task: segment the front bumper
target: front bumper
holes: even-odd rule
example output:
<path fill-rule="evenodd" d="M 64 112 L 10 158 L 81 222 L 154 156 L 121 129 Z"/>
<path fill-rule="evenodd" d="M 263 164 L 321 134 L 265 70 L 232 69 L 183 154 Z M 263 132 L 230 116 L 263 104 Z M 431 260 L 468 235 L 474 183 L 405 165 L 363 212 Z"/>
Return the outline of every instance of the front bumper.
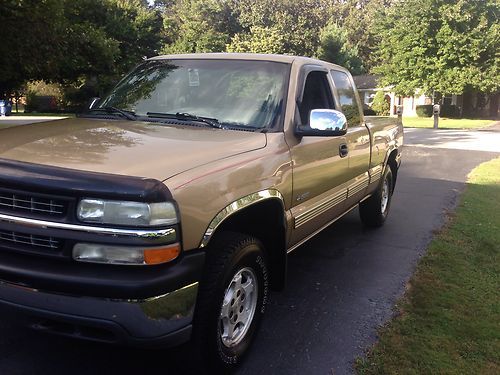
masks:
<path fill-rule="evenodd" d="M 204 252 L 184 250 L 178 258 L 168 263 L 152 266 L 125 266 L 77 262 L 73 260 L 72 251 L 76 243 L 102 244 L 116 246 L 138 246 L 148 248 L 180 242 L 180 223 L 166 228 L 135 228 L 84 224 L 76 218 L 77 204 L 83 197 L 151 203 L 173 201 L 172 194 L 161 181 L 139 177 L 104 174 L 0 159 L 0 307 L 26 313 L 30 325 L 37 329 L 63 335 L 105 342 L 138 345 L 158 344 L 173 345 L 189 339 L 198 286 L 204 263 Z"/>
<path fill-rule="evenodd" d="M 9 310 L 16 312 L 22 312 L 29 326 L 38 330 L 60 335 L 101 342 L 137 346 L 167 347 L 181 344 L 188 341 L 191 335 L 191 324 L 197 295 L 198 283 L 196 282 L 166 294 L 159 296 L 142 300 L 120 300 L 90 297 L 83 297 L 51 293 L 28 288 L 0 281 L 0 306 L 4 311 Z"/>

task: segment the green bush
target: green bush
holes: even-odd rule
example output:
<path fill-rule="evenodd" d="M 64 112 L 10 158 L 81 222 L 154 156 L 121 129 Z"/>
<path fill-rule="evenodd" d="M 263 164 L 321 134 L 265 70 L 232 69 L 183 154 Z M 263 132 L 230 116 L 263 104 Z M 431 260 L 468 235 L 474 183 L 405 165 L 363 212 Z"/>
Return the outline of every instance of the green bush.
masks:
<path fill-rule="evenodd" d="M 374 97 L 371 108 L 375 111 L 377 115 L 382 116 L 388 116 L 389 114 L 390 106 L 390 102 L 387 101 L 385 95 L 383 91 L 377 91 L 377 92 Z"/>
<path fill-rule="evenodd" d="M 416 108 L 416 113 L 418 117 L 431 117 L 433 114 L 433 105 L 417 105 Z"/>
<path fill-rule="evenodd" d="M 26 104 L 25 111 L 28 112 L 79 112 L 86 108 L 90 98 L 98 95 L 94 86 L 77 84 L 65 85 L 50 83 L 43 81 L 31 81 L 26 86 Z"/>
<path fill-rule="evenodd" d="M 26 103 L 25 112 L 54 112 L 59 110 L 63 103 L 64 95 L 61 85 L 49 83 L 39 80 L 41 81 L 35 81 L 29 82 L 26 86 Z"/>
<path fill-rule="evenodd" d="M 357 105 L 342 105 L 342 111 L 345 116 L 347 120 L 348 126 L 356 126 L 361 122 L 359 109 Z"/>
<path fill-rule="evenodd" d="M 458 106 L 454 105 L 443 105 L 441 106 L 440 115 L 441 117 L 452 118 L 459 118 L 460 116 L 460 109 Z"/>
<path fill-rule="evenodd" d="M 376 112 L 374 110 L 367 106 L 364 106 L 363 108 L 363 112 L 365 116 L 375 116 L 376 114 Z"/>
<path fill-rule="evenodd" d="M 78 113 L 86 109 L 90 99 L 93 97 L 97 97 L 98 93 L 96 92 L 95 88 L 87 85 L 84 85 L 80 87 L 74 86 L 66 86 L 64 91 L 64 95 L 65 101 L 64 110 L 68 112 L 74 112 Z"/>

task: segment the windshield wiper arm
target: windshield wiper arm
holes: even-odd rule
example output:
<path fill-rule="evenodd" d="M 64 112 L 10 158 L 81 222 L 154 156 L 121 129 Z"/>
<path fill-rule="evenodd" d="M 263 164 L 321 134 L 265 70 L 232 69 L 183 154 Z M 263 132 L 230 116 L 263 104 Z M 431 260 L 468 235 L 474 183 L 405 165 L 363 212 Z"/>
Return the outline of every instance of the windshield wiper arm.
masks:
<path fill-rule="evenodd" d="M 204 123 L 214 128 L 223 129 L 224 127 L 220 123 L 218 119 L 206 117 L 199 116 L 187 113 L 182 113 L 178 112 L 174 114 L 170 113 L 151 112 L 147 112 L 146 116 L 150 117 L 169 118 L 173 119 L 193 121 L 200 122 Z"/>
<path fill-rule="evenodd" d="M 133 121 L 137 120 L 137 117 L 133 111 L 129 111 L 121 109 L 111 106 L 106 106 L 108 107 L 90 109 L 90 111 L 88 112 L 99 111 L 109 113 L 117 113 L 128 119 Z"/>

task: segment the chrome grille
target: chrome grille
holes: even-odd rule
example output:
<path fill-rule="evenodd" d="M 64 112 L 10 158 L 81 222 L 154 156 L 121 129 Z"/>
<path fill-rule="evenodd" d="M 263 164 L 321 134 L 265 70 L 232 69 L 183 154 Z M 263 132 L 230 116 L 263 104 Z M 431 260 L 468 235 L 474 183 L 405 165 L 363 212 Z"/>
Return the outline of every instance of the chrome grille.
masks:
<path fill-rule="evenodd" d="M 0 190 L 0 211 L 19 212 L 29 213 L 53 216 L 59 216 L 64 214 L 66 210 L 66 202 L 56 199 L 46 198 L 26 193 L 15 193 L 3 191 Z"/>
<path fill-rule="evenodd" d="M 24 247 L 28 244 L 28 248 L 46 248 L 56 250 L 61 248 L 61 241 L 55 238 L 51 237 L 41 236 L 21 233 L 9 231 L 0 231 L 0 246 L 2 243 L 7 244 L 12 244 L 21 245 Z"/>

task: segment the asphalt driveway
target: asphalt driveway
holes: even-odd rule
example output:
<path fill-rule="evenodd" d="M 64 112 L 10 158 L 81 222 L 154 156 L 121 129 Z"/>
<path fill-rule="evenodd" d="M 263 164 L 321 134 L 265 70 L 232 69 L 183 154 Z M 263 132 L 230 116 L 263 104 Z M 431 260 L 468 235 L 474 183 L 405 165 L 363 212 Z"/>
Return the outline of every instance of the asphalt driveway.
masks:
<path fill-rule="evenodd" d="M 383 229 L 367 230 L 362 227 L 354 211 L 298 249 L 290 256 L 288 285 L 285 293 L 273 294 L 260 334 L 240 374 L 351 374 L 354 359 L 362 354 L 376 339 L 376 328 L 390 319 L 395 301 L 402 294 L 419 258 L 424 252 L 435 230 L 440 228 L 448 212 L 454 208 L 467 175 L 476 165 L 500 155 L 500 132 L 464 131 L 435 131 L 423 129 L 406 130 L 406 148 L 389 219 Z M 0 374 L 101 374 L 163 373 L 170 374 L 184 373 L 184 361 L 189 361 L 189 353 L 179 350 L 167 353 L 113 347 L 42 335 L 22 328 L 18 317 L 9 315 L 0 320 Z"/>

